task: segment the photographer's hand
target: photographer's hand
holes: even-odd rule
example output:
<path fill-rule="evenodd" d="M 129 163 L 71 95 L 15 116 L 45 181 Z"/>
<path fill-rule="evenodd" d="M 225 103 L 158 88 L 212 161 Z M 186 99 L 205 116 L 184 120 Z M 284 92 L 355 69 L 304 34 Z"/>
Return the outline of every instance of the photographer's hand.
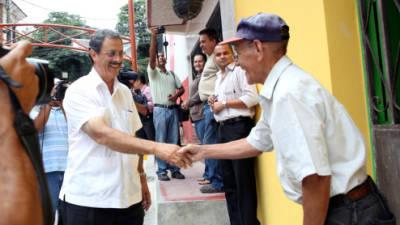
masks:
<path fill-rule="evenodd" d="M 151 34 L 155 36 L 159 33 L 158 32 L 157 28 L 152 28 L 151 30 Z"/>
<path fill-rule="evenodd" d="M 38 77 L 34 74 L 35 72 L 34 66 L 28 63 L 26 59 L 30 54 L 32 50 L 32 44 L 27 41 L 22 41 L 15 44 L 11 47 L 12 49 L 10 52 L 0 59 L 0 64 L 11 79 L 23 85 L 22 89 L 13 87 L 12 88 L 20 102 L 23 110 L 27 113 L 31 110 L 35 103 L 36 98 L 38 94 Z"/>
<path fill-rule="evenodd" d="M 136 96 L 137 94 L 134 89 L 131 89 L 131 92 L 133 96 Z"/>

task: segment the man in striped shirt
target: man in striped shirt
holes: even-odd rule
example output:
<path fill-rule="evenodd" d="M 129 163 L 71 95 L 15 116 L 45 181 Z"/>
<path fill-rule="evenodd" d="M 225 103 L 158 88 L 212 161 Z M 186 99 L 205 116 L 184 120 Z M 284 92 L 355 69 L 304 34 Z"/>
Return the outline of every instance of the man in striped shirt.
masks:
<path fill-rule="evenodd" d="M 53 96 L 58 89 L 56 97 L 49 104 L 40 106 L 40 111 L 32 110 L 31 116 L 34 120 L 35 127 L 39 131 L 38 135 L 42 154 L 43 163 L 54 213 L 58 206 L 58 197 L 63 180 L 66 166 L 68 147 L 68 135 L 66 119 L 62 106 L 62 102 L 68 83 L 62 80 L 57 86 L 59 87 L 53 89 Z"/>

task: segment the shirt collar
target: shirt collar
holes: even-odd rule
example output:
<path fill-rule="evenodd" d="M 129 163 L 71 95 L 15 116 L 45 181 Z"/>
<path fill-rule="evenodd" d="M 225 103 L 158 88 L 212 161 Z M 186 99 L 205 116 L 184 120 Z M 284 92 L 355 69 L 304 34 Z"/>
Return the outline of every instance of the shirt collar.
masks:
<path fill-rule="evenodd" d="M 232 62 L 232 63 L 226 66 L 226 69 L 229 71 L 227 72 L 232 72 L 235 68 L 235 62 Z"/>
<path fill-rule="evenodd" d="M 229 73 L 234 71 L 235 67 L 236 67 L 235 62 L 230 63 L 232 64 L 227 65 L 225 69 L 226 69 L 226 73 Z M 221 70 L 220 68 L 219 70 L 216 74 L 218 75 L 216 76 L 220 76 L 222 75 Z"/>
<path fill-rule="evenodd" d="M 292 62 L 286 55 L 282 57 L 278 60 L 278 61 L 273 67 L 268 75 L 263 87 L 260 93 L 260 96 L 262 96 L 268 99 L 271 99 L 276 85 L 280 77 L 285 69 L 292 64 Z"/>
<path fill-rule="evenodd" d="M 92 68 L 91 73 L 90 71 L 89 75 L 93 83 L 91 83 L 97 87 L 95 88 L 105 88 L 108 92 L 108 88 L 107 85 L 94 68 Z M 122 84 L 115 78 L 114 79 L 113 90 L 114 90 L 113 94 L 117 92 Z"/>
<path fill-rule="evenodd" d="M 166 68 L 166 72 L 161 71 L 161 69 L 160 68 L 156 66 L 157 67 L 155 67 L 157 71 L 161 74 L 162 72 L 162 74 L 169 75 L 168 71 Z"/>

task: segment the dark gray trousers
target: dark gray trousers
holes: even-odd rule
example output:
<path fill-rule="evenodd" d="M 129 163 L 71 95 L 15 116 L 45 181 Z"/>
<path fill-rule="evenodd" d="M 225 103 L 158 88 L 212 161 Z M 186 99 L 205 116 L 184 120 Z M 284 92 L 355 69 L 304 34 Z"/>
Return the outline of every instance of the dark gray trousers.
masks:
<path fill-rule="evenodd" d="M 141 202 L 131 206 L 128 208 L 119 209 L 111 208 L 96 208 L 80 206 L 76 205 L 60 200 L 59 211 L 61 221 L 63 225 L 143 225 L 144 215 L 144 210 L 142 206 Z"/>
<path fill-rule="evenodd" d="M 351 200 L 347 196 L 343 195 L 336 196 L 332 197 L 329 205 L 327 217 L 325 225 L 395 225 L 396 221 L 394 215 L 390 211 L 387 204 L 386 200 L 377 188 L 372 179 L 369 176 L 365 182 L 369 185 L 372 191 L 364 197 L 356 201 Z"/>

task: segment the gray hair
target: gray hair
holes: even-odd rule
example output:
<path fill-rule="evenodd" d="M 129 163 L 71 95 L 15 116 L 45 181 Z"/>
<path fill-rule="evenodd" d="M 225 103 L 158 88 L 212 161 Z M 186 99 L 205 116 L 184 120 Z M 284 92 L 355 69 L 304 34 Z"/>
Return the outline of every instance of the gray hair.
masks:
<path fill-rule="evenodd" d="M 99 29 L 101 30 L 97 30 L 92 36 L 89 43 L 89 49 L 93 49 L 96 53 L 99 53 L 101 49 L 101 47 L 106 37 L 107 38 L 116 39 L 120 39 L 122 43 L 122 40 L 119 34 L 111 30 L 107 29 Z"/>

